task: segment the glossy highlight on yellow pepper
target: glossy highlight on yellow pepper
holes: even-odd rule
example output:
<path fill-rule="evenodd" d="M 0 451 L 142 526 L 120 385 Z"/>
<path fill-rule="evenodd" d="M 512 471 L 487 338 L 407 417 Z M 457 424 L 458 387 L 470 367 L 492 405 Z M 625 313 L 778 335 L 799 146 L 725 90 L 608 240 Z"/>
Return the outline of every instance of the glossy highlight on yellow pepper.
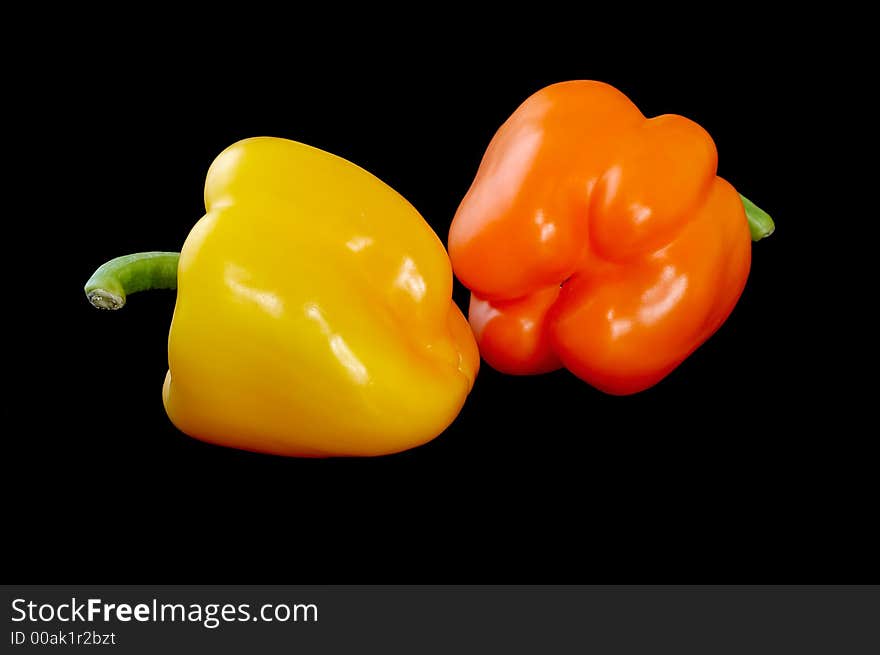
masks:
<path fill-rule="evenodd" d="M 168 415 L 179 429 L 199 439 L 230 447 L 291 456 L 379 455 L 408 449 L 434 439 L 457 416 L 473 384 L 479 365 L 478 351 L 467 321 L 452 300 L 452 268 L 442 243 L 420 215 L 402 196 L 371 174 L 344 159 L 298 142 L 262 137 L 237 142 L 220 154 L 209 169 L 205 187 L 206 212 L 184 242 L 176 272 L 178 295 L 169 337 L 169 369 L 162 394 Z"/>

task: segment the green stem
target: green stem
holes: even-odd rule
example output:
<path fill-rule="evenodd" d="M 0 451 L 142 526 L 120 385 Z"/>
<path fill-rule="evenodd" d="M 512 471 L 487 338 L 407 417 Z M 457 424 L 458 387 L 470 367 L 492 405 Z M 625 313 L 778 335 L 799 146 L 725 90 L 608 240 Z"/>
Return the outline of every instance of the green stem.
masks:
<path fill-rule="evenodd" d="M 123 256 L 110 260 L 98 268 L 89 279 L 84 288 L 87 298 L 93 306 L 101 309 L 116 310 L 124 306 L 128 294 L 151 289 L 177 289 L 177 271 L 179 252 L 143 252 Z"/>
<path fill-rule="evenodd" d="M 775 225 L 771 217 L 765 212 L 740 193 L 740 197 L 743 203 L 750 230 L 752 241 L 758 241 L 769 236 L 775 231 Z"/>

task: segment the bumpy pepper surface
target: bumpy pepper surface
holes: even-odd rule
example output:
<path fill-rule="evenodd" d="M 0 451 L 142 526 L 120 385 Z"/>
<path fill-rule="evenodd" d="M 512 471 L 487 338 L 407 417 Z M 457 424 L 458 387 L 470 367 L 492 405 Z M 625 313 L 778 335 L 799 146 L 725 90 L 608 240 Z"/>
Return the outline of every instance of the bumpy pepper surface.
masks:
<path fill-rule="evenodd" d="M 744 287 L 750 266 L 750 229 L 740 197 L 730 184 L 716 176 L 717 152 L 711 137 L 698 124 L 675 114 L 646 119 L 629 99 L 606 83 L 575 81 L 551 85 L 528 98 L 499 130 L 487 150 L 473 184 L 458 209 L 449 233 L 449 252 L 456 275 L 472 292 L 469 317 L 484 360 L 501 372 L 532 375 L 564 367 L 597 388 L 613 394 L 632 394 L 657 383 L 718 329 L 731 312 Z"/>
<path fill-rule="evenodd" d="M 162 394 L 169 418 L 183 431 L 202 440 L 233 447 L 292 456 L 377 455 L 404 450 L 433 439 L 457 416 L 473 384 L 480 360 L 466 320 L 451 299 L 452 272 L 444 246 L 415 209 L 394 190 L 369 173 L 344 159 L 296 142 L 272 138 L 255 138 L 236 143 L 219 155 L 210 168 L 205 185 L 206 215 L 194 226 L 181 251 L 176 275 L 178 293 L 169 339 L 169 369 Z"/>

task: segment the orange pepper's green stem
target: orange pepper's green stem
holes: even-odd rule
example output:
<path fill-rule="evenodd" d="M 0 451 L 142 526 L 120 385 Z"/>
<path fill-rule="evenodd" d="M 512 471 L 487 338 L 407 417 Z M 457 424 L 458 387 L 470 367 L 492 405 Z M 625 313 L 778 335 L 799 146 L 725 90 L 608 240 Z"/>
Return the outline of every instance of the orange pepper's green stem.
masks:
<path fill-rule="evenodd" d="M 751 201 L 741 194 L 739 195 L 743 203 L 750 230 L 752 241 L 758 241 L 771 235 L 775 229 L 775 225 L 771 217 L 765 211 L 758 207 Z"/>
<path fill-rule="evenodd" d="M 135 292 L 153 289 L 177 289 L 177 269 L 179 252 L 143 252 L 118 257 L 107 262 L 98 268 L 89 279 L 84 288 L 87 297 L 91 304 L 99 309 L 114 310 L 120 309 L 125 304 L 127 295 Z"/>

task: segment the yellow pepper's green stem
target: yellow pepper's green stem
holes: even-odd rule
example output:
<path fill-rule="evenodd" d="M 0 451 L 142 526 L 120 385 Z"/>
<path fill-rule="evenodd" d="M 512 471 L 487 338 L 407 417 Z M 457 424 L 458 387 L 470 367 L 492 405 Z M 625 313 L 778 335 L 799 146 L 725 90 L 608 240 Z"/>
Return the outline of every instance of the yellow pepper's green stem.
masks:
<path fill-rule="evenodd" d="M 771 217 L 764 211 L 740 193 L 740 197 L 743 203 L 750 230 L 752 240 L 757 241 L 769 236 L 775 231 L 775 225 Z"/>
<path fill-rule="evenodd" d="M 143 252 L 123 256 L 110 260 L 98 268 L 89 279 L 84 288 L 87 298 L 93 306 L 101 309 L 116 310 L 124 306 L 128 294 L 140 291 L 154 289 L 176 289 L 179 252 Z"/>

